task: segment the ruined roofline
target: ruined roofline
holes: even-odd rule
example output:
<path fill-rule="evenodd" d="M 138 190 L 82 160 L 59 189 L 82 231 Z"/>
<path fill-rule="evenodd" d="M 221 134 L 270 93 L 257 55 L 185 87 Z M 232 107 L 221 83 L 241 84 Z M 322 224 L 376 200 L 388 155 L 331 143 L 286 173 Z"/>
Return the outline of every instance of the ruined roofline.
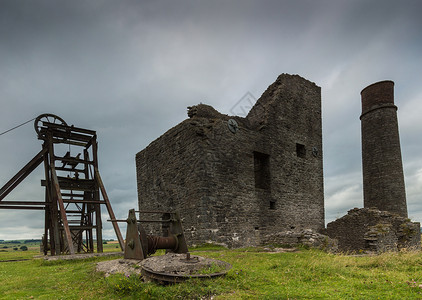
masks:
<path fill-rule="evenodd" d="M 226 121 L 230 119 L 234 119 L 238 122 L 240 126 L 253 130 L 259 130 L 262 124 L 265 124 L 268 119 L 268 115 L 272 113 L 271 105 L 280 98 L 273 95 L 280 89 L 282 92 L 282 96 L 286 96 L 302 89 L 296 87 L 293 92 L 291 90 L 299 85 L 301 87 L 305 86 L 311 89 L 316 89 L 320 93 L 321 88 L 314 83 L 296 74 L 290 75 L 292 74 L 282 73 L 277 78 L 264 92 L 251 109 L 246 117 L 242 117 L 233 115 L 222 114 L 210 105 L 201 103 L 196 105 L 189 106 L 187 109 L 188 118 L 168 130 L 151 143 L 137 154 L 138 155 L 146 149 L 152 144 L 156 142 L 168 134 L 173 134 L 181 129 L 184 124 L 190 123 L 192 119 L 199 118 L 214 119 L 218 119 Z"/>
<path fill-rule="evenodd" d="M 223 114 L 219 112 L 211 106 L 209 105 L 200 103 L 196 105 L 187 107 L 189 108 L 187 113 L 189 118 L 199 118 L 218 119 L 227 119 L 231 117 L 229 115 Z"/>
<path fill-rule="evenodd" d="M 281 105 L 280 97 L 288 97 L 297 93 L 302 93 L 304 88 L 312 89 L 316 90 L 320 95 L 321 91 L 321 87 L 297 74 L 292 74 L 282 73 L 277 77 L 276 81 L 267 88 L 251 109 L 246 117 L 247 121 L 253 126 L 265 124 L 272 111 L 271 106 L 277 101 L 276 105 Z"/>
<path fill-rule="evenodd" d="M 217 119 L 221 119 L 226 120 L 230 118 L 238 118 L 242 120 L 248 121 L 255 112 L 257 110 L 261 110 L 261 106 L 267 106 L 276 101 L 277 97 L 271 97 L 276 91 L 282 89 L 284 94 L 291 93 L 292 87 L 295 85 L 300 84 L 301 86 L 306 85 L 311 88 L 317 89 L 320 91 L 321 88 L 314 83 L 296 74 L 292 75 L 286 73 L 282 73 L 277 77 L 276 81 L 271 84 L 256 102 L 250 110 L 245 118 L 237 116 L 232 116 L 225 114 L 219 112 L 211 106 L 206 104 L 201 103 L 193 106 L 188 107 L 188 116 L 191 118 L 196 117 L 201 118 Z"/>

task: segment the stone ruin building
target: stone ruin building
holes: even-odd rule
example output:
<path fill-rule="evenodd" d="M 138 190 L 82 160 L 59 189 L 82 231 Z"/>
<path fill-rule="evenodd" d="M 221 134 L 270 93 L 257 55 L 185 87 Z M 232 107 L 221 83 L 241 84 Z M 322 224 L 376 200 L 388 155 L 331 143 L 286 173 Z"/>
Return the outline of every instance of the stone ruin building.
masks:
<path fill-rule="evenodd" d="M 360 209 L 356 208 L 349 210 L 348 214 L 328 224 L 327 229 L 328 235 L 338 241 L 338 250 L 345 252 L 352 252 L 363 253 L 372 252 L 379 253 L 387 251 L 397 251 L 403 249 L 416 250 L 420 250 L 420 224 L 416 222 L 411 222 L 409 219 L 388 211 L 365 207 Z"/>
<path fill-rule="evenodd" d="M 324 226 L 323 162 L 322 157 L 321 87 L 297 75 L 282 74 L 263 94 L 245 117 L 223 115 L 208 105 L 201 104 L 188 108 L 189 118 L 168 131 L 136 155 L 138 193 L 140 210 L 172 210 L 179 211 L 183 219 L 185 235 L 189 244 L 217 243 L 232 247 L 255 246 L 265 244 L 307 244 L 333 250 L 357 252 L 372 252 L 395 251 L 405 248 L 420 249 L 420 224 L 407 219 L 407 208 L 396 111 L 392 81 L 382 81 L 369 86 L 362 91 L 362 153 L 364 189 L 364 208 L 350 210 L 347 215 Z"/>
<path fill-rule="evenodd" d="M 362 107 L 361 121 L 362 141 L 362 155 L 364 202 L 364 209 L 351 209 L 347 215 L 327 225 L 327 232 L 329 236 L 338 240 L 338 248 L 343 251 L 365 251 L 380 252 L 404 249 L 420 249 L 420 223 L 412 222 L 407 218 L 407 207 L 397 117 L 397 108 L 394 104 L 394 81 L 383 81 L 372 84 L 361 91 Z"/>
<path fill-rule="evenodd" d="M 279 232 L 307 230 L 313 232 L 324 231 L 324 208 L 321 107 L 321 89 L 313 83 L 297 75 L 282 74 L 263 94 L 245 117 L 223 115 L 208 105 L 200 104 L 189 108 L 187 119 L 168 131 L 136 155 L 138 193 L 140 210 L 176 210 L 180 212 L 187 240 L 189 244 L 218 243 L 233 247 L 260 245 L 269 235 Z"/>

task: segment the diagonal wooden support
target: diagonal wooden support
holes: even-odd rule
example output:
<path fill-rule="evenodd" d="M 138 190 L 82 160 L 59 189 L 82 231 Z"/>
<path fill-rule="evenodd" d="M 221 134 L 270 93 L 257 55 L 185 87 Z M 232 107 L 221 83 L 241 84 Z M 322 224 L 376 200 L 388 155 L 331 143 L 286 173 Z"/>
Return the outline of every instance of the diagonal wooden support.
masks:
<path fill-rule="evenodd" d="M 48 147 L 49 151 L 49 157 L 50 159 L 49 164 L 53 186 L 54 191 L 57 198 L 57 202 L 60 209 L 60 213 L 65 233 L 65 237 L 68 245 L 69 253 L 71 254 L 75 254 L 72 238 L 70 230 L 62 197 L 60 187 L 55 168 L 55 158 L 53 148 L 53 144 L 50 142 Z M 51 136 L 49 140 L 52 141 Z"/>
<path fill-rule="evenodd" d="M 107 208 L 111 220 L 115 220 L 116 219 L 113 211 L 107 194 L 105 189 L 99 172 L 97 168 L 96 167 L 94 168 L 95 178 L 103 196 L 105 204 Z M 112 223 L 122 251 L 124 251 L 125 247 L 123 238 L 118 225 L 115 221 Z"/>
<path fill-rule="evenodd" d="M 71 254 L 75 254 L 73 243 L 70 230 L 63 201 L 61 194 L 60 189 L 59 183 L 57 177 L 56 172 L 53 165 L 51 169 L 52 180 L 56 194 L 58 205 L 59 203 L 60 213 L 65 233 L 65 237 L 68 244 L 69 253 Z"/>
<path fill-rule="evenodd" d="M 0 201 L 6 197 L 16 186 L 20 183 L 36 168 L 42 163 L 44 158 L 44 154 L 48 151 L 47 149 L 43 149 L 36 155 L 35 155 L 33 159 L 27 164 L 11 179 L 0 189 Z"/>

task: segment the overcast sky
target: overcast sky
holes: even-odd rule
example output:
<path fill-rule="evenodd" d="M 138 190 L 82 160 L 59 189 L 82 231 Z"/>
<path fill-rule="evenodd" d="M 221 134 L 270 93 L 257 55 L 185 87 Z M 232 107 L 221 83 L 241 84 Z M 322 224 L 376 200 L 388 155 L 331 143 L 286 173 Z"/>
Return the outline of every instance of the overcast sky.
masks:
<path fill-rule="evenodd" d="M 126 218 L 128 209 L 137 207 L 135 155 L 170 128 L 187 118 L 186 107 L 202 102 L 211 105 L 222 113 L 229 114 L 236 102 L 248 92 L 257 99 L 280 73 L 298 74 L 322 87 L 325 193 L 326 223 L 342 216 L 351 208 L 363 206 L 360 129 L 360 91 L 371 83 L 387 79 L 395 81 L 395 100 L 397 104 L 409 215 L 414 221 L 422 221 L 422 119 L 419 115 L 422 111 L 422 34 L 422 0 L 376 1 L 367 0 L 217 1 L 58 1 L 0 0 L 0 100 L 1 106 L 0 133 L 44 113 L 52 113 L 61 117 L 69 124 L 97 131 L 99 144 L 99 168 L 117 218 Z M 0 137 L 0 187 L 42 149 L 31 122 Z M 40 238 L 43 232 L 44 218 L 40 211 L 0 210 L 0 239 Z M 8 196 L 6 200 L 44 200 L 44 190 L 40 185 L 44 170 L 40 167 Z M 104 209 L 104 238 L 115 238 Z"/>

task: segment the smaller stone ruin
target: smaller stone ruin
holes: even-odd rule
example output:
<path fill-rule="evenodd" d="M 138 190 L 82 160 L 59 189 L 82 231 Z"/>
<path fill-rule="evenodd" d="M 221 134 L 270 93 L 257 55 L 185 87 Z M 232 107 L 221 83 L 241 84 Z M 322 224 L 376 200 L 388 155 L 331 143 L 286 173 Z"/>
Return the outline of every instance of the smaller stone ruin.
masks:
<path fill-rule="evenodd" d="M 396 214 L 372 208 L 355 208 L 348 211 L 348 214 L 328 224 L 327 225 L 327 232 L 330 237 L 338 240 L 339 251 L 361 253 L 380 253 L 388 251 L 413 250 L 421 250 L 420 222 L 411 222 L 408 218 L 402 217 Z"/>

